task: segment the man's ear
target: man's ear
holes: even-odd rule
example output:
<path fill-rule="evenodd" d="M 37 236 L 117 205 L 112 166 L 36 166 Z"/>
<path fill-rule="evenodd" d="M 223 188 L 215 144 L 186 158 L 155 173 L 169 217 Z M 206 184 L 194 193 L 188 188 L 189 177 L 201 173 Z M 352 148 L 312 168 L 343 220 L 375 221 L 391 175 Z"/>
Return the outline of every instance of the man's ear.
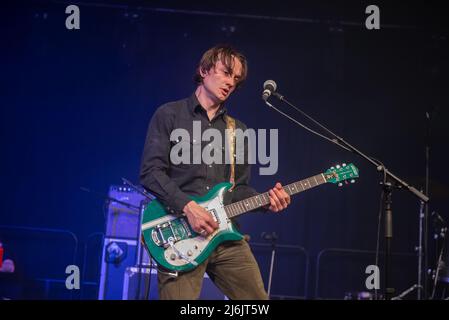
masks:
<path fill-rule="evenodd" d="M 207 74 L 207 72 L 203 69 L 200 67 L 199 68 L 199 72 L 200 76 L 204 78 Z"/>

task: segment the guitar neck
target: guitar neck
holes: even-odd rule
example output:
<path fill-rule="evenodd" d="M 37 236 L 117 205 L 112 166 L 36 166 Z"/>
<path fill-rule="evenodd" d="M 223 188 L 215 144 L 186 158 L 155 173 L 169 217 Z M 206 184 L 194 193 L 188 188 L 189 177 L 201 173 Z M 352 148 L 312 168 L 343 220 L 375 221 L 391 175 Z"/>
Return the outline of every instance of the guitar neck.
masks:
<path fill-rule="evenodd" d="M 225 206 L 226 213 L 229 218 L 233 218 L 245 213 L 259 208 L 270 204 L 269 194 L 270 193 L 266 192 L 234 203 Z M 283 187 L 287 194 L 291 196 L 323 184 L 327 182 L 326 178 L 324 174 L 319 174 L 309 178 L 292 183 Z"/>

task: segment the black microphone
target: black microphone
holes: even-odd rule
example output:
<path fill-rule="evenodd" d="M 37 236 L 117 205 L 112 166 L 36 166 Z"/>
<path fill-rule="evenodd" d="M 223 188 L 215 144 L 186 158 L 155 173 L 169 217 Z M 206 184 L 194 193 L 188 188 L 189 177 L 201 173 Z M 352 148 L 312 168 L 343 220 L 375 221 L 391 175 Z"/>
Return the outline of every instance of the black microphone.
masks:
<path fill-rule="evenodd" d="M 264 90 L 262 95 L 262 99 L 266 101 L 272 94 L 276 91 L 277 87 L 276 83 L 272 80 L 268 80 L 264 82 L 263 87 Z"/>

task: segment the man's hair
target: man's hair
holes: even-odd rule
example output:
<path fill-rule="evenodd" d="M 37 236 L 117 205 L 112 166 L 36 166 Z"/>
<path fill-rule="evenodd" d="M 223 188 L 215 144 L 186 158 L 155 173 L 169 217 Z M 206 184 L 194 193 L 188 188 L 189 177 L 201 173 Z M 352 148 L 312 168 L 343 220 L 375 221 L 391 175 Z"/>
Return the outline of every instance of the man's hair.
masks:
<path fill-rule="evenodd" d="M 213 47 L 207 50 L 203 55 L 199 63 L 194 76 L 194 81 L 198 84 L 203 83 L 203 78 L 200 73 L 200 71 L 207 72 L 214 68 L 219 59 L 226 67 L 228 71 L 232 71 L 233 65 L 233 57 L 237 58 L 241 62 L 242 66 L 242 73 L 240 78 L 237 84 L 236 83 L 236 88 L 240 87 L 246 79 L 247 75 L 247 61 L 244 55 L 238 51 L 230 45 L 225 44 L 221 44 Z"/>

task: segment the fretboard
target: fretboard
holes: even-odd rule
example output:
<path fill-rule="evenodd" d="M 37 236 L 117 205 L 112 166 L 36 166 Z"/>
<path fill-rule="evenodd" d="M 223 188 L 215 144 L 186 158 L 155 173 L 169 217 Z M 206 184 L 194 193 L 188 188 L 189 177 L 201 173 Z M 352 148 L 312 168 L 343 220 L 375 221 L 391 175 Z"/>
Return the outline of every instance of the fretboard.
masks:
<path fill-rule="evenodd" d="M 231 218 L 238 216 L 242 214 L 259 208 L 270 204 L 269 195 L 270 193 L 266 192 L 234 203 L 225 206 L 225 210 L 228 217 Z M 319 174 L 309 178 L 292 183 L 283 187 L 287 194 L 292 195 L 305 191 L 327 182 L 325 178 L 324 174 Z"/>

